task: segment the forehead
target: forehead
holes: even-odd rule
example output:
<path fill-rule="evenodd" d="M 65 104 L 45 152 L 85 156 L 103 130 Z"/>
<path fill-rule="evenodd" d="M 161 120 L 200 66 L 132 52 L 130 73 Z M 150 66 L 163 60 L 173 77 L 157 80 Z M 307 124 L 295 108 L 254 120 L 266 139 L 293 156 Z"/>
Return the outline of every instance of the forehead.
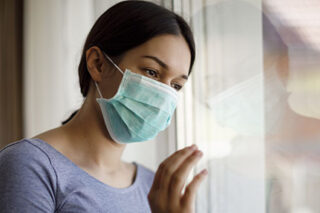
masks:
<path fill-rule="evenodd" d="M 188 75 L 191 58 L 191 54 L 188 45 L 183 36 L 179 35 L 161 35 L 151 39 L 139 46 L 127 52 L 127 54 L 134 58 L 140 57 L 146 55 L 157 57 L 167 65 L 169 70 L 183 74 Z"/>

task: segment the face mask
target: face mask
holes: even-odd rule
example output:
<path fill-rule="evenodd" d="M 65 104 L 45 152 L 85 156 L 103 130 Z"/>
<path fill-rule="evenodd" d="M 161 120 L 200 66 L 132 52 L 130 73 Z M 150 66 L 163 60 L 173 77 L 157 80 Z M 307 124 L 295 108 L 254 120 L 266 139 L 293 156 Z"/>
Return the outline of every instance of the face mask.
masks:
<path fill-rule="evenodd" d="M 176 90 L 169 86 L 160 82 L 136 73 L 131 72 L 128 68 L 124 73 L 105 53 L 106 58 L 123 74 L 117 93 L 112 98 L 108 99 L 104 99 L 96 82 L 95 84 L 100 97 L 96 99 L 100 107 L 106 127 L 113 140 L 119 143 L 128 143 L 145 141 L 155 138 L 159 132 L 163 130 L 170 124 L 172 116 L 176 107 L 178 96 Z"/>
<path fill-rule="evenodd" d="M 276 73 L 276 65 L 267 70 L 268 74 L 264 76 L 262 72 L 228 89 L 214 97 L 208 100 L 208 105 L 213 111 L 215 118 L 219 123 L 221 125 L 225 127 L 231 128 L 242 135 L 260 136 L 264 134 L 269 134 L 274 132 L 281 121 L 285 112 L 286 100 L 287 93 L 285 88 Z"/>

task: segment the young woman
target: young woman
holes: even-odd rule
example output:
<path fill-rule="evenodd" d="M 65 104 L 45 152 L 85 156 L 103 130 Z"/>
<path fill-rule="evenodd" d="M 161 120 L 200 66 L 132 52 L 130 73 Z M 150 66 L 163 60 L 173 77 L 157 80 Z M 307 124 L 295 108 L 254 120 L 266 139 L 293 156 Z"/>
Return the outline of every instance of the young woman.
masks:
<path fill-rule="evenodd" d="M 188 79 L 195 57 L 195 49 L 192 33 L 186 22 L 179 16 L 168 10 L 150 2 L 136 1 L 125 1 L 115 5 L 109 9 L 97 20 L 86 39 L 79 67 L 79 75 L 81 92 L 85 99 L 81 108 L 59 127 L 30 138 L 26 138 L 10 144 L 0 151 L 0 210 L 7 213 L 14 212 L 77 212 L 115 212 L 192 212 L 197 188 L 207 173 L 206 170 L 196 175 L 182 195 L 182 190 L 190 170 L 201 157 L 202 153 L 195 146 L 187 147 L 176 152 L 161 163 L 155 175 L 151 170 L 135 162 L 129 163 L 121 161 L 121 156 L 127 143 L 146 141 L 153 138 L 170 124 L 171 118 L 176 106 L 178 92 Z"/>

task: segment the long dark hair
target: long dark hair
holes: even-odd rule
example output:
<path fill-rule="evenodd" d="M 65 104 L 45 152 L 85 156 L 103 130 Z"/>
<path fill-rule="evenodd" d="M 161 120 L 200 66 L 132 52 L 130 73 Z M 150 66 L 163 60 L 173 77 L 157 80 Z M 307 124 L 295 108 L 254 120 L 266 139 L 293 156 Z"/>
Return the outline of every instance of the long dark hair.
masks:
<path fill-rule="evenodd" d="M 167 9 L 156 4 L 149 2 L 134 0 L 123 1 L 114 5 L 102 14 L 96 21 L 88 35 L 84 46 L 78 70 L 81 92 L 84 98 L 87 96 L 89 89 L 91 77 L 87 69 L 86 58 L 86 51 L 93 46 L 97 46 L 112 58 L 114 61 L 119 62 L 118 59 L 127 51 L 142 44 L 152 38 L 163 34 L 182 35 L 185 39 L 189 47 L 191 55 L 191 59 L 189 73 L 190 75 L 195 58 L 195 46 L 192 31 L 188 25 L 182 17 Z M 67 123 L 77 113 L 75 112 L 62 124 Z"/>

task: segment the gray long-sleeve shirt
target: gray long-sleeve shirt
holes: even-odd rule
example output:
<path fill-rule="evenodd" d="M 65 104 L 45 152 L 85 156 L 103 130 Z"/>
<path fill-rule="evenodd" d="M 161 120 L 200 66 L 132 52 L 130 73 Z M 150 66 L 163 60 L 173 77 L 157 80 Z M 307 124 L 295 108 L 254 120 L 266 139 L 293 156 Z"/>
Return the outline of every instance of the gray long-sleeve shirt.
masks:
<path fill-rule="evenodd" d="M 147 196 L 153 181 L 154 176 L 154 172 L 143 166 L 135 162 L 133 162 L 137 167 L 136 177 L 133 184 L 126 188 L 115 188 L 103 183 L 92 176 L 76 165 L 70 160 L 47 143 L 39 139 L 23 139 L 8 145 L 0 151 L 0 212 L 9 213 L 51 213 L 55 212 L 64 213 L 130 213 L 150 212 Z"/>

